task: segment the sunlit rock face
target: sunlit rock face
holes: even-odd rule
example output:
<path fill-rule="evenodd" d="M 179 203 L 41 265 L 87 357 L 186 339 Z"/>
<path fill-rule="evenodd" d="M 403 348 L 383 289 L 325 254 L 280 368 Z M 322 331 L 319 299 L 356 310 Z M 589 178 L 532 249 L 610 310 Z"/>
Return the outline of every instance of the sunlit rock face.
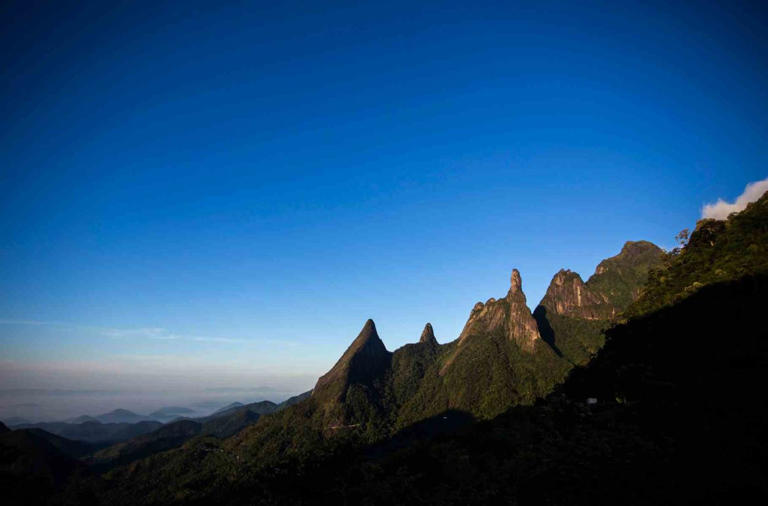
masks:
<path fill-rule="evenodd" d="M 438 343 L 434 334 L 434 331 L 431 323 L 427 323 L 421 335 L 419 342 L 423 344 L 433 345 L 437 345 Z"/>
<path fill-rule="evenodd" d="M 557 314 L 591 320 L 609 318 L 615 313 L 613 305 L 608 302 L 605 297 L 590 290 L 577 273 L 563 269 L 554 276 L 540 305 Z"/>
<path fill-rule="evenodd" d="M 469 318 L 459 338 L 459 343 L 462 344 L 469 336 L 476 335 L 502 334 L 519 345 L 521 349 L 532 351 L 539 336 L 538 327 L 528 307 L 525 295 L 522 289 L 522 283 L 519 271 L 514 269 L 511 276 L 509 290 L 506 297 L 498 300 L 491 298 L 484 304 L 479 302 L 474 306 Z"/>
<path fill-rule="evenodd" d="M 649 270 L 659 266 L 664 252 L 652 243 L 645 241 L 627 241 L 619 254 L 601 261 L 594 273 L 585 284 L 579 274 L 566 269 L 560 270 L 553 278 L 544 297 L 538 306 L 545 308 L 548 313 L 587 320 L 613 319 L 638 297 L 648 275 Z"/>

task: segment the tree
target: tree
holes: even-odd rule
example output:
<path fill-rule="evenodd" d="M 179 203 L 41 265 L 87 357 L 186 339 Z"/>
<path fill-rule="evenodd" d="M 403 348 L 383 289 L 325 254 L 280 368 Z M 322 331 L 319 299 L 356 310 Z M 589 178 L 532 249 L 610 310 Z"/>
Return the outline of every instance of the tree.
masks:
<path fill-rule="evenodd" d="M 690 229 L 686 228 L 682 230 L 675 236 L 676 243 L 677 241 L 681 247 L 685 247 L 689 239 L 689 234 L 690 236 L 689 230 Z"/>

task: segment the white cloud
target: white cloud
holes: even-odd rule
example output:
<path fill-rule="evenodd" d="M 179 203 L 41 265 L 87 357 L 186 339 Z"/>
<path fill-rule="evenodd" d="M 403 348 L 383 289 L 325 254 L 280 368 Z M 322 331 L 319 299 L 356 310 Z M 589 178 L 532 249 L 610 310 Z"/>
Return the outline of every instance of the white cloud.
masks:
<path fill-rule="evenodd" d="M 748 204 L 757 200 L 768 190 L 768 178 L 760 181 L 749 183 L 742 194 L 732 203 L 727 202 L 721 199 L 714 203 L 704 205 L 702 209 L 702 218 L 711 218 L 719 220 L 724 220 L 732 213 L 742 211 Z"/>

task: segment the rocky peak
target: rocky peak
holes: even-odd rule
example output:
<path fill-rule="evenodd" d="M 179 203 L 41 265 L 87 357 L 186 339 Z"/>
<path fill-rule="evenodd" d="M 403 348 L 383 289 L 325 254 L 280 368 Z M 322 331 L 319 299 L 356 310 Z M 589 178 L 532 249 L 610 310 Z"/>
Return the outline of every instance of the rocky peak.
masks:
<path fill-rule="evenodd" d="M 609 317 L 612 312 L 612 308 L 608 306 L 603 298 L 589 289 L 578 273 L 562 268 L 553 278 L 540 305 L 555 313 L 562 315 L 582 318 L 591 320 Z"/>
<path fill-rule="evenodd" d="M 465 326 L 459 338 L 459 344 L 465 342 L 470 336 L 477 335 L 502 334 L 514 341 L 524 350 L 532 351 L 539 336 L 538 327 L 528 307 L 525 295 L 522 289 L 522 283 L 519 271 L 514 269 L 511 276 L 510 288 L 505 298 L 496 300 L 491 298 L 485 304 L 479 303 L 475 305 Z"/>
<path fill-rule="evenodd" d="M 424 328 L 419 341 L 420 343 L 437 344 L 437 343 L 431 323 L 427 323 Z"/>
<path fill-rule="evenodd" d="M 623 269 L 651 264 L 655 265 L 659 263 L 663 250 L 654 244 L 648 241 L 641 240 L 639 241 L 626 241 L 619 254 L 601 261 L 597 267 L 594 276 L 602 274 L 610 270 Z"/>
<path fill-rule="evenodd" d="M 619 254 L 601 261 L 595 272 L 585 284 L 594 293 L 613 306 L 616 312 L 620 312 L 627 308 L 638 296 L 647 279 L 649 270 L 661 265 L 664 253 L 659 247 L 648 241 L 627 241 Z"/>
<path fill-rule="evenodd" d="M 384 347 L 383 343 L 379 337 L 373 320 L 368 318 L 360 332 L 347 351 L 354 350 L 361 350 L 369 346 L 385 348 Z"/>
<path fill-rule="evenodd" d="M 510 285 L 509 294 L 512 295 L 522 292 L 522 283 L 520 274 L 517 269 L 513 269 L 510 280 Z"/>
<path fill-rule="evenodd" d="M 643 262 L 648 255 L 655 257 L 659 255 L 662 251 L 658 246 L 648 241 L 641 240 L 639 241 L 627 241 L 623 246 L 617 258 L 622 258 L 631 263 Z"/>
<path fill-rule="evenodd" d="M 352 383 L 365 383 L 369 382 L 379 375 L 389 367 L 391 356 L 378 335 L 373 320 L 368 319 L 359 334 L 329 372 L 320 377 L 313 391 L 313 397 L 322 398 L 339 398 L 343 396 L 348 386 Z"/>

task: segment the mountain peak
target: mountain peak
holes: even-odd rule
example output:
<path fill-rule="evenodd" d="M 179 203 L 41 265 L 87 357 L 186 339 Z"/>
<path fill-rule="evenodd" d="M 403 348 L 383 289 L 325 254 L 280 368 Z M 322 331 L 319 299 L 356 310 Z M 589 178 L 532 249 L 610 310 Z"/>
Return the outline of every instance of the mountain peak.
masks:
<path fill-rule="evenodd" d="M 522 287 L 521 275 L 517 269 L 513 269 L 510 280 L 510 289 L 505 298 L 496 300 L 491 298 L 485 304 L 479 303 L 475 305 L 466 324 L 459 338 L 459 344 L 463 343 L 472 335 L 487 335 L 497 333 L 505 335 L 511 340 L 516 342 L 523 349 L 527 351 L 533 351 L 536 342 L 539 338 L 539 331 L 530 311 Z"/>
<path fill-rule="evenodd" d="M 657 246 L 649 241 L 641 240 L 637 241 L 626 241 L 622 248 L 622 249 L 618 256 L 634 260 L 635 258 L 650 254 L 652 255 L 656 255 L 660 254 L 662 250 Z"/>
<path fill-rule="evenodd" d="M 119 408 L 114 410 L 107 413 L 105 414 L 110 415 L 136 415 L 136 414 L 126 409 Z"/>
<path fill-rule="evenodd" d="M 350 359 L 355 355 L 359 353 L 369 353 L 377 354 L 383 352 L 388 353 L 378 334 L 374 321 L 368 318 L 358 335 L 353 341 L 343 355 L 340 360 Z"/>
<path fill-rule="evenodd" d="M 380 374 L 388 365 L 391 359 L 391 355 L 379 337 L 373 319 L 368 319 L 358 335 L 329 372 L 319 378 L 313 391 L 312 397 L 340 400 L 344 395 L 348 386 L 353 383 L 367 383 Z"/>
<path fill-rule="evenodd" d="M 605 259 L 599 263 L 592 277 L 601 275 L 612 269 L 614 270 L 631 268 L 636 266 L 645 267 L 649 265 L 654 266 L 658 264 L 663 253 L 663 250 L 651 242 L 643 240 L 637 241 L 626 241 L 618 255 Z"/>
<path fill-rule="evenodd" d="M 574 280 L 578 280 L 579 282 L 583 283 L 581 276 L 577 273 L 568 269 L 562 268 L 554 275 L 550 283 L 550 289 L 552 285 L 561 286 Z"/>
<path fill-rule="evenodd" d="M 340 359 L 340 361 L 349 360 L 358 354 L 373 355 L 384 354 L 389 353 L 386 349 L 377 332 L 375 324 L 372 319 L 368 319 L 358 335 Z"/>
<path fill-rule="evenodd" d="M 598 265 L 593 275 L 587 280 L 586 285 L 596 294 L 614 306 L 618 311 L 622 311 L 632 303 L 638 296 L 647 279 L 649 270 L 661 265 L 664 254 L 663 250 L 649 241 L 626 241 L 619 254 L 601 261 Z"/>
<path fill-rule="evenodd" d="M 510 281 L 510 285 L 509 294 L 515 294 L 522 291 L 522 284 L 521 277 L 519 272 L 516 268 L 512 270 Z"/>
<path fill-rule="evenodd" d="M 375 324 L 373 320 L 369 318 L 365 323 L 358 336 L 355 341 L 362 339 L 367 340 L 375 337 L 377 339 L 379 338 L 377 332 Z"/>
<path fill-rule="evenodd" d="M 553 277 L 545 295 L 539 304 L 558 314 L 577 317 L 589 320 L 599 319 L 605 316 L 606 312 L 610 313 L 611 308 L 603 307 L 605 300 L 597 294 L 593 293 L 586 285 L 579 274 L 567 269 L 560 269 Z"/>
<path fill-rule="evenodd" d="M 437 343 L 431 323 L 426 323 L 426 324 L 420 338 L 419 342 L 424 343 L 437 344 Z"/>

